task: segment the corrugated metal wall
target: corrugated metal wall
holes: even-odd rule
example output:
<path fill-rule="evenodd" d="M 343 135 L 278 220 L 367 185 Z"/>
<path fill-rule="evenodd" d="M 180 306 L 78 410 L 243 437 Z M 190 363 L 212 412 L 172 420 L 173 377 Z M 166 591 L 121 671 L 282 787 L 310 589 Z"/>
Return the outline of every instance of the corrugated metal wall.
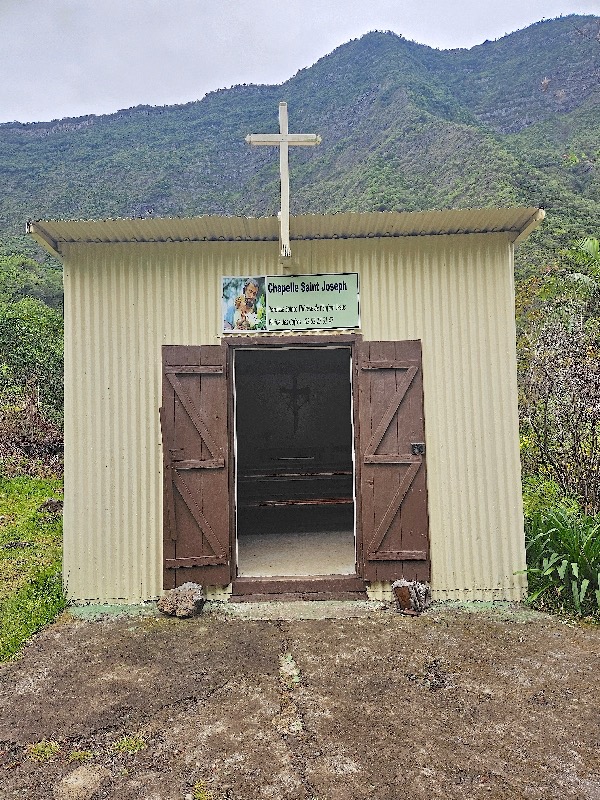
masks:
<path fill-rule="evenodd" d="M 132 601 L 154 598 L 161 592 L 162 556 L 162 465 L 159 424 L 161 344 L 216 344 L 220 339 L 221 275 L 280 274 L 276 243 L 205 243 L 65 245 L 66 352 L 65 357 L 65 575 L 70 596 L 77 600 Z M 506 233 L 372 240 L 295 242 L 292 273 L 360 272 L 362 333 L 366 339 L 422 338 L 433 584 L 437 598 L 521 598 L 525 579 L 512 573 L 524 565 L 516 396 L 515 339 L 512 276 L 512 248 Z"/>

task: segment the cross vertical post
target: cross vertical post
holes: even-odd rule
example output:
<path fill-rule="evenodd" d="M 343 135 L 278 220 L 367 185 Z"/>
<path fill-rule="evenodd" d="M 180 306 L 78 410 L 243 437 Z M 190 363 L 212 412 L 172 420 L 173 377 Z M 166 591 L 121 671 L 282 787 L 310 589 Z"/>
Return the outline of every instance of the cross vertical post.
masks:
<path fill-rule="evenodd" d="M 288 120 L 287 103 L 281 102 L 279 105 L 279 123 L 281 139 L 280 146 L 280 183 L 281 197 L 280 220 L 280 235 L 281 257 L 291 257 L 291 251 L 289 229 L 289 167 Z"/>
<path fill-rule="evenodd" d="M 289 215 L 290 211 L 289 188 L 289 167 L 288 158 L 290 145 L 313 146 L 320 143 L 321 137 L 316 134 L 289 134 L 287 104 L 286 102 L 279 102 L 279 134 L 250 134 L 245 137 L 245 141 L 252 145 L 259 145 L 280 146 L 280 179 L 281 201 L 279 216 L 280 224 L 280 255 L 284 258 L 291 258 Z"/>

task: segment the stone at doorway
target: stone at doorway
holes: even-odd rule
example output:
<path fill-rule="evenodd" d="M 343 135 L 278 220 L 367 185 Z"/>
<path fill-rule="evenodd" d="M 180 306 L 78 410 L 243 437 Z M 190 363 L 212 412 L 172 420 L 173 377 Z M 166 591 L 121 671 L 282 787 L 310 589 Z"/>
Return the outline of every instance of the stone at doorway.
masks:
<path fill-rule="evenodd" d="M 158 600 L 157 607 L 162 613 L 180 618 L 190 617 L 201 613 L 205 600 L 203 589 L 201 585 L 191 582 L 186 582 L 180 586 L 167 592 L 163 597 Z"/>
<path fill-rule="evenodd" d="M 418 615 L 430 605 L 431 601 L 431 591 L 429 585 L 416 581 L 408 581 L 403 578 L 392 583 L 392 589 L 396 604 L 396 610 L 400 613 L 411 615 Z"/>

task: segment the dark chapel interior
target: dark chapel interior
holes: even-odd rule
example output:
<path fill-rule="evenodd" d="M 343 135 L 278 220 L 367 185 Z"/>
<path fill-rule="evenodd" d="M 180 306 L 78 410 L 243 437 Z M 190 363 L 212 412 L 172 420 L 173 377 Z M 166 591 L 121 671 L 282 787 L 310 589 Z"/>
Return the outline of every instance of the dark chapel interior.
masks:
<path fill-rule="evenodd" d="M 354 480 L 351 370 L 350 347 L 310 347 L 236 349 L 234 360 L 236 443 L 236 512 L 238 576 L 286 576 L 355 574 Z"/>

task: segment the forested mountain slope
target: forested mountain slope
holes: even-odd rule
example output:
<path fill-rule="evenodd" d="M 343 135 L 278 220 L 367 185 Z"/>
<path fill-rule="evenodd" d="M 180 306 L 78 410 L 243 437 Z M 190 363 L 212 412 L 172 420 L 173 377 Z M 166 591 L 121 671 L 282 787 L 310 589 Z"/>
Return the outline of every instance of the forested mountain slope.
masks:
<path fill-rule="evenodd" d="M 0 238 L 19 236 L 26 218 L 73 218 L 215 214 L 276 214 L 278 207 L 278 160 L 271 148 L 251 148 L 243 142 L 246 133 L 277 131 L 277 102 L 288 101 L 291 131 L 319 132 L 324 140 L 318 148 L 299 148 L 291 154 L 292 213 L 350 210 L 404 210 L 520 204 L 544 206 L 549 220 L 521 255 L 521 269 L 534 268 L 553 249 L 596 230 L 600 199 L 600 18 L 571 16 L 541 23 L 469 50 L 439 51 L 390 33 L 371 33 L 342 46 L 279 86 L 240 86 L 211 93 L 202 100 L 180 106 L 158 107 L 141 106 L 113 114 L 30 124 L 0 124 Z"/>

